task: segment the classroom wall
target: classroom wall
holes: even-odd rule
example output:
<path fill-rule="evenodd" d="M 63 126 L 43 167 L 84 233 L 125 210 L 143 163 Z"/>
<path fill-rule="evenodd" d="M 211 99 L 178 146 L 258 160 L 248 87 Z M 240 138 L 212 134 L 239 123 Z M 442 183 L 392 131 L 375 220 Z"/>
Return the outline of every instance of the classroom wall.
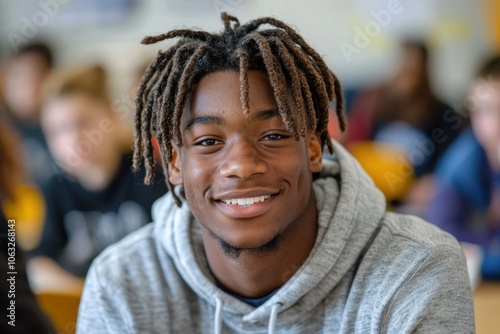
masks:
<path fill-rule="evenodd" d="M 222 29 L 218 12 L 223 9 L 239 17 L 242 22 L 259 16 L 272 15 L 294 25 L 299 31 L 326 59 L 330 67 L 336 72 L 347 87 L 359 88 L 376 82 L 388 74 L 397 56 L 397 41 L 403 36 L 425 38 L 430 44 L 434 53 L 432 66 L 434 83 L 441 96 L 451 102 L 459 101 L 467 88 L 466 82 L 475 70 L 477 63 L 492 47 L 487 33 L 480 2 L 475 0 L 355 0 L 351 1 L 329 0 L 156 0 L 135 1 L 135 10 L 129 15 L 109 23 L 85 23 L 65 22 L 63 12 L 66 7 L 74 5 L 71 0 L 25 0 L 20 2 L 0 1 L 0 28 L 2 32 L 0 42 L 4 55 L 13 49 L 12 34 L 22 35 L 23 26 L 52 1 L 60 7 L 45 25 L 40 26 L 34 38 L 45 37 L 55 46 L 60 64 L 102 61 L 109 67 L 114 78 L 112 85 L 116 93 L 126 90 L 136 69 L 146 56 L 154 55 L 157 46 L 141 46 L 139 42 L 143 36 L 161 33 L 177 27 L 196 27 L 213 30 Z"/>

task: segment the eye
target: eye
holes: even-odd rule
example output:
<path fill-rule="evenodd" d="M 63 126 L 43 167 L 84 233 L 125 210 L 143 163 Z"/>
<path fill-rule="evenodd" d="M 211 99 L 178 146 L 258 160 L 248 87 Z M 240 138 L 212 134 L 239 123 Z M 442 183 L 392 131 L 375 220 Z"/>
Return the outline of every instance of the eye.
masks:
<path fill-rule="evenodd" d="M 287 135 L 279 134 L 273 133 L 275 134 L 270 134 L 263 137 L 263 140 L 272 141 L 276 141 L 289 138 L 291 136 Z"/>
<path fill-rule="evenodd" d="M 222 143 L 220 140 L 212 139 L 203 139 L 205 140 L 201 140 L 195 143 L 195 145 L 200 146 L 213 146 Z"/>

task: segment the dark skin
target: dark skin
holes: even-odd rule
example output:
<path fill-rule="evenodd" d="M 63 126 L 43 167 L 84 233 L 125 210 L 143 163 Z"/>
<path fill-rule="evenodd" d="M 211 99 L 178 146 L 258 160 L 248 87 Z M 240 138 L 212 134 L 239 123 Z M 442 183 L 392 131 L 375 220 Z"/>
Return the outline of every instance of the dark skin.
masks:
<path fill-rule="evenodd" d="M 314 244 L 317 233 L 317 214 L 316 201 L 312 187 L 312 174 L 321 170 L 321 145 L 319 137 L 313 131 L 296 141 L 286 128 L 277 110 L 277 104 L 266 73 L 259 71 L 248 71 L 250 106 L 249 115 L 244 115 L 240 100 L 239 71 L 213 72 L 202 78 L 184 112 L 181 123 L 182 145 L 173 149 L 173 161 L 169 164 L 170 180 L 173 184 L 184 186 L 185 195 L 194 216 L 201 225 L 204 247 L 211 271 L 220 285 L 235 294 L 249 298 L 259 298 L 281 287 L 307 258 Z"/>

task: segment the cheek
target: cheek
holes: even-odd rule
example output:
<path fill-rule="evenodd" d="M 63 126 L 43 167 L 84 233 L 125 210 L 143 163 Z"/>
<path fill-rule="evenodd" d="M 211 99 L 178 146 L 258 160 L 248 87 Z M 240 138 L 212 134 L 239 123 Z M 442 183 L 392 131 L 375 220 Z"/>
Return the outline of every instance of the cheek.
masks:
<path fill-rule="evenodd" d="M 495 117 L 479 116 L 474 119 L 472 124 L 473 126 L 474 132 L 478 139 L 483 145 L 498 144 L 500 141 L 500 116 Z"/>
<path fill-rule="evenodd" d="M 183 158 L 181 162 L 182 164 L 182 182 L 185 190 L 186 196 L 195 205 L 200 205 L 200 200 L 204 194 L 206 189 L 213 185 L 213 178 L 217 169 L 213 162 L 201 161 L 195 157 L 188 158 Z"/>
<path fill-rule="evenodd" d="M 67 139 L 66 141 L 64 136 L 59 135 L 48 139 L 48 145 L 52 154 L 57 161 L 64 161 L 65 156 L 70 153 L 71 149 L 70 148 L 70 144 L 68 140 Z"/>
<path fill-rule="evenodd" d="M 292 154 L 286 156 L 290 158 L 276 159 L 276 161 L 280 161 L 280 167 L 276 169 L 276 177 L 282 177 L 290 183 L 290 187 L 295 188 L 295 195 L 296 199 L 303 199 L 303 197 L 309 195 L 309 189 L 312 176 L 310 171 L 307 151 L 305 147 L 302 147 Z"/>

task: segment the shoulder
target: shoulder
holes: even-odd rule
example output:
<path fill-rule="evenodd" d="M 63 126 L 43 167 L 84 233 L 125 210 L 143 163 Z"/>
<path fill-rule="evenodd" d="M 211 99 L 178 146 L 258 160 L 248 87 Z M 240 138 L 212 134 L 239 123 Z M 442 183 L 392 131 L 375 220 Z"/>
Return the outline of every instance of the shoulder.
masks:
<path fill-rule="evenodd" d="M 387 213 L 382 223 L 384 228 L 388 230 L 390 233 L 394 242 L 400 242 L 404 240 L 426 250 L 431 251 L 441 248 L 445 248 L 456 251 L 461 251 L 460 247 L 457 241 L 454 237 L 435 226 L 420 218 L 415 216 L 393 213 Z"/>
<path fill-rule="evenodd" d="M 473 307 L 471 291 L 465 258 L 458 242 L 452 236 L 436 227 L 416 217 L 389 213 L 384 220 L 381 231 L 385 231 L 386 237 L 382 247 L 385 251 L 381 257 L 385 268 L 377 274 L 383 278 L 376 280 L 378 285 L 376 289 L 384 296 L 380 305 L 384 312 L 382 327 L 396 329 L 395 332 L 411 332 L 416 328 L 436 329 L 440 328 L 443 332 L 454 332 L 460 328 L 459 332 L 469 332 L 473 326 Z"/>
<path fill-rule="evenodd" d="M 452 276 L 459 276 L 467 278 L 465 258 L 458 242 L 453 236 L 433 225 L 415 216 L 392 213 L 387 213 L 382 221 L 380 229 L 368 252 L 371 256 L 371 269 L 376 271 L 369 273 L 375 281 L 389 284 L 386 288 L 395 292 L 400 288 L 412 282 L 418 281 L 422 284 L 438 284 L 434 279 L 421 281 L 422 277 L 443 279 Z"/>
<path fill-rule="evenodd" d="M 153 224 L 148 224 L 105 250 L 94 260 L 86 278 L 79 309 L 78 322 L 79 332 L 107 333 L 134 332 L 139 332 L 139 329 L 151 328 L 157 319 L 162 319 L 163 332 L 167 332 L 168 322 L 169 306 L 174 305 L 164 273 L 168 271 L 175 275 L 173 268 L 168 268 L 169 262 L 168 257 L 159 260 L 162 255 L 157 249 Z"/>
<path fill-rule="evenodd" d="M 461 247 L 458 241 L 450 234 L 429 223 L 418 217 L 393 213 L 387 213 L 383 223 L 381 231 L 385 231 L 385 237 L 383 237 L 383 257 L 386 262 L 387 272 L 393 274 L 397 279 L 399 289 L 415 291 L 425 290 L 427 291 L 443 289 L 444 282 L 450 285 L 456 284 L 455 289 L 469 290 L 469 285 L 466 261 Z"/>
<path fill-rule="evenodd" d="M 154 234 L 154 224 L 151 223 L 128 235 L 118 242 L 105 249 L 93 262 L 92 267 L 99 279 L 115 281 L 121 281 L 122 275 L 126 273 L 140 276 L 145 261 L 153 261 L 157 255 Z"/>
<path fill-rule="evenodd" d="M 379 229 L 368 248 L 360 265 L 361 270 L 358 274 L 369 277 L 373 289 L 380 289 L 387 294 L 393 293 L 416 278 L 432 275 L 431 272 L 440 272 L 441 278 L 447 277 L 454 274 L 467 276 L 465 260 L 460 245 L 454 237 L 435 226 L 415 216 L 405 215 L 394 213 L 386 213 L 380 224 Z M 423 284 L 433 284 L 429 281 Z"/>
<path fill-rule="evenodd" d="M 94 284 L 99 283 L 103 289 L 110 288 L 111 290 L 120 289 L 124 293 L 131 295 L 137 294 L 140 290 L 143 297 L 155 291 L 169 290 L 169 286 L 177 284 L 182 279 L 176 268 L 174 261 L 163 247 L 160 241 L 159 233 L 155 227 L 155 223 L 149 223 L 138 230 L 128 235 L 118 242 L 105 249 L 93 262 L 90 269 L 95 280 Z M 148 289 L 144 290 L 144 285 L 148 286 Z M 110 284 L 104 287 L 103 283 Z"/>

